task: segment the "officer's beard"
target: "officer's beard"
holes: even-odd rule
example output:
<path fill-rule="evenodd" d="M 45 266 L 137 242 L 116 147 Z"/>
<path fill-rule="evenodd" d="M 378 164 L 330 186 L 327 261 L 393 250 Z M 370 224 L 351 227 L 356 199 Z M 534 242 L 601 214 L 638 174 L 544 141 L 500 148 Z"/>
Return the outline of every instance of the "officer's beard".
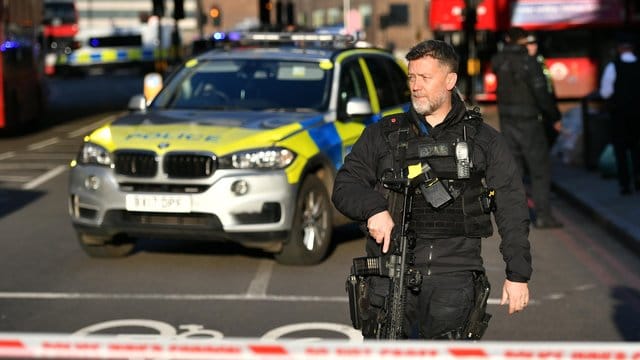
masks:
<path fill-rule="evenodd" d="M 412 104 L 417 113 L 426 116 L 431 115 L 445 103 L 446 97 L 451 95 L 445 90 L 431 97 L 427 96 L 422 96 L 418 97 L 412 94 Z"/>

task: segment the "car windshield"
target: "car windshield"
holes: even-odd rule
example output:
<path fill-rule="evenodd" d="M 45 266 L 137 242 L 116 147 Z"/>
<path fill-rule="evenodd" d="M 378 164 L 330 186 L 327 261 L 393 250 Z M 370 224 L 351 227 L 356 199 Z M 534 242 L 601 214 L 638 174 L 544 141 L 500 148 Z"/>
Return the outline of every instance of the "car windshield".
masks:
<path fill-rule="evenodd" d="M 319 62 L 251 59 L 226 59 L 189 63 L 170 80 L 165 88 L 154 101 L 152 107 L 168 109 L 235 110 L 268 111 L 321 111 L 327 108 L 330 86 L 331 71 L 322 68 Z"/>

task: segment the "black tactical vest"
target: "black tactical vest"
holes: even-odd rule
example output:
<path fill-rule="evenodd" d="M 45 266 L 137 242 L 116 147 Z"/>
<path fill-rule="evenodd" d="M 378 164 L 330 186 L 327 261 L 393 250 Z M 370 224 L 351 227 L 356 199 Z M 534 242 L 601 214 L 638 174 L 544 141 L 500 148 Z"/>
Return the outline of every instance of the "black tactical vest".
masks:
<path fill-rule="evenodd" d="M 388 144 L 393 154 L 396 168 L 405 168 L 422 160 L 427 162 L 452 195 L 454 200 L 442 207 L 435 209 L 429 205 L 417 188 L 413 197 L 409 224 L 409 228 L 421 237 L 437 238 L 458 236 L 477 237 L 487 237 L 492 235 L 493 229 L 489 211 L 481 203 L 482 199 L 488 192 L 485 182 L 484 170 L 471 166 L 469 178 L 462 179 L 458 175 L 458 165 L 455 152 L 456 143 L 466 139 L 472 158 L 474 146 L 473 140 L 482 120 L 477 112 L 467 111 L 464 120 L 449 128 L 436 141 L 430 137 L 411 137 L 404 142 L 400 132 L 410 130 L 411 125 L 407 114 L 400 114 L 393 116 L 400 124 L 388 124 L 389 118 L 383 119 L 382 127 Z M 389 196 L 389 209 L 395 221 L 402 210 L 399 199 L 403 195 L 391 192 Z M 401 157 L 405 157 L 405 163 L 400 165 Z"/>

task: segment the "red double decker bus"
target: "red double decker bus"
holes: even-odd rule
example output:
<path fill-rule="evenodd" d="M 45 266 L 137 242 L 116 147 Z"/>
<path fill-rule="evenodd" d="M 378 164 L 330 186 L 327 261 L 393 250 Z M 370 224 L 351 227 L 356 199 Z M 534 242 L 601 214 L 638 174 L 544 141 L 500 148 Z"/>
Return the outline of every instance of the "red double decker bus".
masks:
<path fill-rule="evenodd" d="M 456 0 L 431 0 L 429 19 L 429 25 L 435 37 L 451 42 L 463 54 L 467 54 L 468 45 L 465 39 L 464 24 L 467 4 L 475 3 L 475 39 L 477 58 L 480 63 L 480 78 L 472 84 L 477 101 L 495 101 L 496 77 L 491 71 L 490 59 L 498 50 L 506 30 L 512 26 L 519 26 L 527 30 L 534 31 L 537 35 L 540 53 L 544 56 L 552 77 L 557 97 L 561 99 L 573 99 L 582 98 L 597 88 L 602 67 L 612 56 L 613 44 L 616 34 L 621 31 L 638 31 L 640 22 L 640 1 L 636 0 Z"/>
<path fill-rule="evenodd" d="M 58 57 L 68 55 L 79 46 L 75 38 L 78 32 L 78 15 L 75 0 L 44 0 L 43 28 L 44 46 L 47 55 L 45 59 L 45 71 L 47 75 L 54 75 L 55 71 L 55 64 Z"/>
<path fill-rule="evenodd" d="M 0 0 L 0 131 L 8 131 L 28 130 L 33 127 L 43 114 L 46 102 L 43 69 L 42 34 L 42 0 Z"/>

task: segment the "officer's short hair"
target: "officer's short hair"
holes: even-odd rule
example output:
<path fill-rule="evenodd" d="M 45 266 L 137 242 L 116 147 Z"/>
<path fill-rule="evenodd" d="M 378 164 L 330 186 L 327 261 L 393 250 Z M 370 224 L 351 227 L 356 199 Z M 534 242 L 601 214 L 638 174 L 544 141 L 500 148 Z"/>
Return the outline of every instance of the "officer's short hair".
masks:
<path fill-rule="evenodd" d="M 513 44 L 526 44 L 526 40 L 528 35 L 529 35 L 523 28 L 519 27 L 511 27 L 511 28 L 507 30 L 506 37 L 507 42 Z"/>
<path fill-rule="evenodd" d="M 410 49 L 405 57 L 407 61 L 410 61 L 429 56 L 437 60 L 442 64 L 448 67 L 453 72 L 457 72 L 459 64 L 459 57 L 454 48 L 449 44 L 443 41 L 430 39 L 419 43 Z"/>

